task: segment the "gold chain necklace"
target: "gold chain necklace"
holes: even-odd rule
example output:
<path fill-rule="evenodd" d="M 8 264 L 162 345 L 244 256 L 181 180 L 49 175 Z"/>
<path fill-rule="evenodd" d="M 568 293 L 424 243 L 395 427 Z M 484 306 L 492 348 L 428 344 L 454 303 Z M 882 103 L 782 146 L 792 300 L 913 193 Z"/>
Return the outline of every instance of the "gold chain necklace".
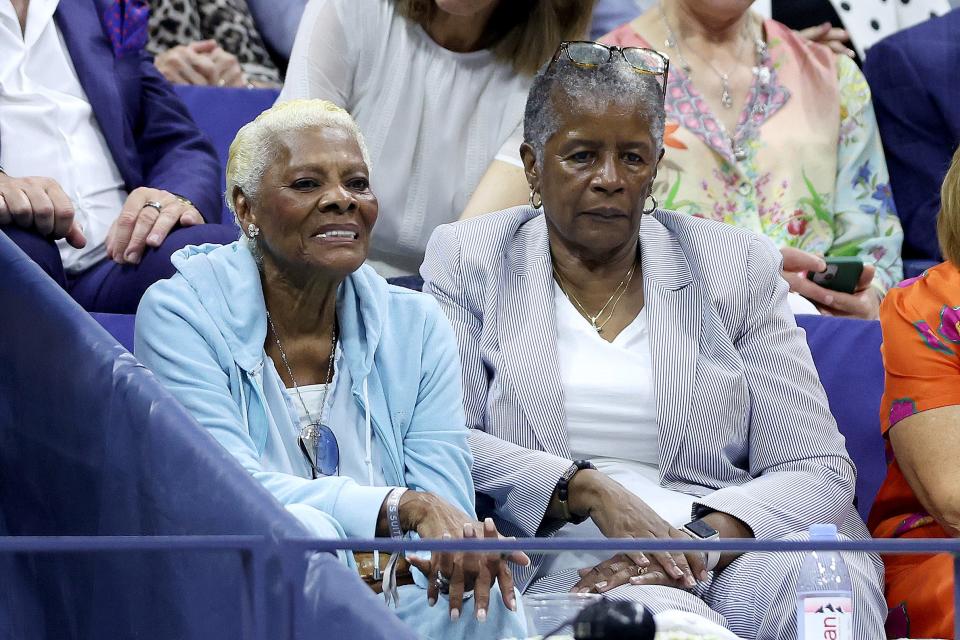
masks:
<path fill-rule="evenodd" d="M 599 335 L 610 320 L 620 300 L 628 289 L 633 277 L 637 263 L 634 261 L 627 273 L 601 308 L 595 315 L 591 315 L 577 298 L 567 290 L 564 279 L 554 265 L 553 271 L 560 289 L 571 303 L 576 307 L 578 311 L 591 325 Z M 597 321 L 612 303 L 612 306 L 606 319 L 598 325 Z"/>

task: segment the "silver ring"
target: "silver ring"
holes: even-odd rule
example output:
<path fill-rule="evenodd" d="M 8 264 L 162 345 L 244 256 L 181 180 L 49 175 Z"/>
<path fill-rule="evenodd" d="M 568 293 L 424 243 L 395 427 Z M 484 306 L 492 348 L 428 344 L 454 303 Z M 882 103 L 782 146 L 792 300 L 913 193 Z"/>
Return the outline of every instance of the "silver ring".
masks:
<path fill-rule="evenodd" d="M 146 201 L 141 208 L 151 207 L 155 209 L 159 213 L 161 213 L 163 206 L 159 201 Z"/>
<path fill-rule="evenodd" d="M 445 577 L 438 571 L 435 578 L 434 583 L 440 593 L 445 594 L 449 593 L 450 582 L 448 578 Z"/>

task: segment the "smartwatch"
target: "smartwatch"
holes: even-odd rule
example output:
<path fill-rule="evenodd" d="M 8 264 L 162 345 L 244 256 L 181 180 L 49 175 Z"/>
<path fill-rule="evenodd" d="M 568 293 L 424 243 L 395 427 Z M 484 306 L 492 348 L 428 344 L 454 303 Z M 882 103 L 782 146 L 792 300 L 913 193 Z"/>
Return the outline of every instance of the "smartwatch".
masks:
<path fill-rule="evenodd" d="M 585 521 L 589 517 L 576 515 L 570 511 L 568 502 L 569 496 L 569 483 L 577 472 L 584 469 L 597 469 L 589 460 L 575 460 L 559 480 L 556 486 L 556 490 L 559 504 L 562 511 L 562 519 L 573 524 L 579 524 Z"/>
<path fill-rule="evenodd" d="M 713 540 L 719 538 L 719 532 L 708 524 L 702 519 L 696 519 L 683 525 L 682 529 L 696 540 Z M 705 568 L 708 572 L 714 570 L 719 562 L 721 554 L 719 551 L 709 551 L 706 555 L 705 564 Z"/>

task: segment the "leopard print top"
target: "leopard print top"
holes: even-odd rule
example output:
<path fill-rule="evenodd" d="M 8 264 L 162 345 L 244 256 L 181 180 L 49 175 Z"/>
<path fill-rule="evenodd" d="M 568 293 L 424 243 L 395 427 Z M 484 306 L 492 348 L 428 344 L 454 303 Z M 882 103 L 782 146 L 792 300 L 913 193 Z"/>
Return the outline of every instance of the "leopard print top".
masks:
<path fill-rule="evenodd" d="M 155 55 L 173 47 L 212 38 L 226 51 L 236 56 L 248 80 L 252 82 L 277 85 L 281 84 L 280 72 L 272 60 L 257 29 L 245 0 L 150 0 L 151 12 L 149 23 L 150 36 L 147 49 Z"/>

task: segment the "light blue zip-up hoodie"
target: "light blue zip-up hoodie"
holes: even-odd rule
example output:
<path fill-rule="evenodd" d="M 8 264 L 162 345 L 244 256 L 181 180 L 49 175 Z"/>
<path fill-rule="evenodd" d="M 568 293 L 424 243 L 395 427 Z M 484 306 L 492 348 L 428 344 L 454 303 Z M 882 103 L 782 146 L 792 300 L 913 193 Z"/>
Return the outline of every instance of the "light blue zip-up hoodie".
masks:
<path fill-rule="evenodd" d="M 139 359 L 150 368 L 192 414 L 263 485 L 318 536 L 371 537 L 387 488 L 363 486 L 348 477 L 326 477 L 314 480 L 304 477 L 307 468 L 296 443 L 297 415 L 264 348 L 267 331 L 266 311 L 258 267 L 244 242 L 219 247 L 215 245 L 191 246 L 175 253 L 172 259 L 178 273 L 168 280 L 155 283 L 143 296 L 136 319 L 135 350 Z M 347 384 L 372 433 L 385 483 L 433 492 L 472 516 L 475 512 L 470 455 L 464 423 L 458 350 L 452 330 L 432 297 L 390 285 L 366 265 L 346 279 L 338 291 L 337 307 L 344 371 L 338 372 L 338 380 Z"/>

